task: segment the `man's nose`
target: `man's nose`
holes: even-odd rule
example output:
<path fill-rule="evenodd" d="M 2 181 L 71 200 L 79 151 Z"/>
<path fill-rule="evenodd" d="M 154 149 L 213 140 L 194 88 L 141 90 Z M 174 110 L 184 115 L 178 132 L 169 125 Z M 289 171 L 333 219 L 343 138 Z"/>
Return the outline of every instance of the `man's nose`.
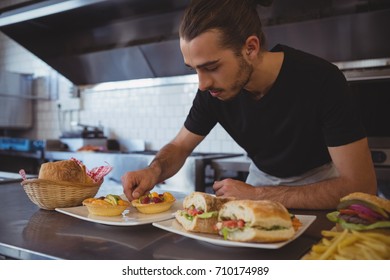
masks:
<path fill-rule="evenodd" d="M 198 84 L 199 90 L 203 91 L 210 90 L 208 89 L 212 88 L 212 80 L 209 75 L 203 73 L 199 73 L 198 71 Z"/>

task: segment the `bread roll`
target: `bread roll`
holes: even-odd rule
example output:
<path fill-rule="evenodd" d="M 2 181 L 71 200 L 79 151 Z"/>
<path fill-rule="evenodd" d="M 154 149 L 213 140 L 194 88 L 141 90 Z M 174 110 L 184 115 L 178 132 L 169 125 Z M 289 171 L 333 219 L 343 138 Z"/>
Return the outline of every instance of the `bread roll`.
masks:
<path fill-rule="evenodd" d="M 371 203 L 370 204 L 378 207 L 381 208 L 387 212 L 390 213 L 390 200 L 373 195 L 365 193 L 359 192 L 355 192 L 341 198 L 340 202 L 345 202 L 350 200 L 354 200 Z"/>
<path fill-rule="evenodd" d="M 183 203 L 183 208 L 186 209 L 192 206 L 193 206 L 197 209 L 200 209 L 204 211 L 204 212 L 217 211 L 221 208 L 222 205 L 228 201 L 233 200 L 230 198 L 225 198 L 217 197 L 213 195 L 207 193 L 201 192 L 193 192 L 189 195 L 184 198 Z"/>
<path fill-rule="evenodd" d="M 49 162 L 42 164 L 39 173 L 38 178 L 47 180 L 56 181 L 62 181 L 78 183 L 87 184 L 93 183 L 93 180 L 87 175 L 85 166 L 81 165 L 76 162 L 72 160 L 62 160 L 64 161 Z"/>
<path fill-rule="evenodd" d="M 281 204 L 277 202 L 273 202 L 268 200 L 235 200 L 237 201 L 232 201 L 226 204 L 220 209 L 219 216 L 219 220 L 231 219 L 229 218 L 234 217 L 238 220 L 241 219 L 245 221 L 247 226 L 254 227 L 261 227 L 267 229 L 272 227 L 276 225 L 282 227 L 286 227 L 288 228 L 292 226 L 291 218 L 286 208 Z"/>
<path fill-rule="evenodd" d="M 281 230 L 263 230 L 256 228 L 247 228 L 243 230 L 232 231 L 228 234 L 227 238 L 228 240 L 244 242 L 252 242 L 267 243 L 271 243 L 280 242 L 288 240 L 294 236 L 294 229 L 290 228 Z"/>

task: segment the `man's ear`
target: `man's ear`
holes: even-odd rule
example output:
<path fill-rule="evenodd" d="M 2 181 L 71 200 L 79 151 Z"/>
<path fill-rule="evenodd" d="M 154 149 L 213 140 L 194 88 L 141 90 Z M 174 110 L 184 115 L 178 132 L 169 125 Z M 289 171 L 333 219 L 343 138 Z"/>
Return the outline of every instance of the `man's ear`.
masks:
<path fill-rule="evenodd" d="M 257 55 L 260 51 L 260 42 L 258 37 L 256 36 L 249 36 L 246 41 L 244 46 L 245 54 L 248 56 L 253 56 L 253 55 L 257 56 Z"/>

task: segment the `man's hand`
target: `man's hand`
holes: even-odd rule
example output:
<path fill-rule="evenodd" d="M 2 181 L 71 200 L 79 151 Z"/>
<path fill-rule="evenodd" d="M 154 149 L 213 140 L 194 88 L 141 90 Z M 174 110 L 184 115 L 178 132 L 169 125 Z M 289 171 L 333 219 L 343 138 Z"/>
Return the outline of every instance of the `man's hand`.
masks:
<path fill-rule="evenodd" d="M 150 167 L 144 169 L 125 173 L 121 178 L 124 192 L 129 201 L 138 198 L 152 189 L 158 182 L 156 182 L 155 175 Z"/>
<path fill-rule="evenodd" d="M 228 178 L 230 179 L 226 179 L 219 181 L 214 182 L 213 187 L 214 191 L 217 196 L 226 197 L 234 197 L 237 199 L 256 199 L 255 189 L 256 188 L 252 186 L 241 181 L 232 179 Z"/>

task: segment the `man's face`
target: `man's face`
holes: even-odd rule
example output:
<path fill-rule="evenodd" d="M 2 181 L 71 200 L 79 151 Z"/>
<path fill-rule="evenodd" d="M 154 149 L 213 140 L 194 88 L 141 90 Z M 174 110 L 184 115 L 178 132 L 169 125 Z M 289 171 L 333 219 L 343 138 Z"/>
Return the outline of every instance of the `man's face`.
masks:
<path fill-rule="evenodd" d="M 199 79 L 199 89 L 202 91 L 208 91 L 212 96 L 224 101 L 234 98 L 245 85 L 249 82 L 253 69 L 251 65 L 241 56 L 237 56 L 231 49 L 223 49 L 218 45 L 219 32 L 212 30 L 202 34 L 190 41 L 180 40 L 180 45 L 185 64 L 196 71 Z"/>

